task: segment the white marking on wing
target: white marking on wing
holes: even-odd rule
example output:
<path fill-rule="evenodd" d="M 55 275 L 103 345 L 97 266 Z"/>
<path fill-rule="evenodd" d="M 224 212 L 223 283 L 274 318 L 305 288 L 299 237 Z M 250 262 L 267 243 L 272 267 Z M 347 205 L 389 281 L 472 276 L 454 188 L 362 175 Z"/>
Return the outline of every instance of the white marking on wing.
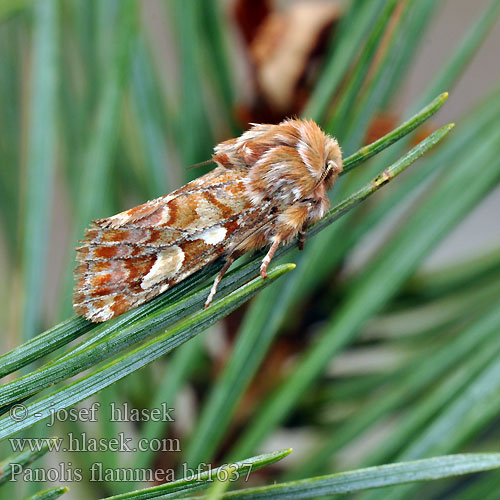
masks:
<path fill-rule="evenodd" d="M 169 221 L 170 217 L 170 210 L 168 206 L 164 206 L 161 210 L 161 220 L 160 218 L 159 224 L 165 224 Z"/>
<path fill-rule="evenodd" d="M 206 244 L 214 245 L 223 241 L 227 233 L 227 229 L 223 227 L 219 226 L 214 227 L 210 228 L 197 235 L 196 234 L 196 239 L 202 239 Z"/>
<path fill-rule="evenodd" d="M 184 253 L 180 247 L 174 245 L 167 248 L 159 253 L 155 262 L 148 274 L 144 278 L 141 284 L 141 289 L 147 289 L 163 281 L 176 275 L 181 267 L 185 257 Z"/>

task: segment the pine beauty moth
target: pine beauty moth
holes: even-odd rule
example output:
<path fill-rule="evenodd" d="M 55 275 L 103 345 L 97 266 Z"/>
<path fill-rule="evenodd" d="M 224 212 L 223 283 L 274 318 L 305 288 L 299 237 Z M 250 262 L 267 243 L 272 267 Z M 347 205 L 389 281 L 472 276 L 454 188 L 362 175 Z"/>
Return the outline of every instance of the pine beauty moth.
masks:
<path fill-rule="evenodd" d="M 239 137 L 222 142 L 215 147 L 212 159 L 217 166 L 214 170 L 169 194 L 108 218 L 94 221 L 77 250 L 78 265 L 75 270 L 76 285 L 72 301 L 76 312 L 95 322 L 108 320 L 155 297 L 219 257 L 223 257 L 226 263 L 216 278 L 206 301 L 205 308 L 211 303 L 221 279 L 234 260 L 246 252 L 271 245 L 261 264 L 260 273 L 265 279 L 267 267 L 280 244 L 288 242 L 298 235 L 302 246 L 304 232 L 308 225 L 324 216 L 329 206 L 327 194 L 342 170 L 341 150 L 336 140 L 323 132 L 314 121 L 286 120 L 277 125 L 255 124 Z"/>

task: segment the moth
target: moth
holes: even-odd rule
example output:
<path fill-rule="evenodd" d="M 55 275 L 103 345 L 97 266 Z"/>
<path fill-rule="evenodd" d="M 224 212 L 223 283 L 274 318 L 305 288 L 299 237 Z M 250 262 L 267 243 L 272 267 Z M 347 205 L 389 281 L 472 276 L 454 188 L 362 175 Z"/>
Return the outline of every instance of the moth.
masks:
<path fill-rule="evenodd" d="M 342 155 L 337 140 L 328 135 L 313 121 L 289 119 L 277 124 L 254 124 L 239 137 L 222 142 L 215 147 L 212 159 L 216 166 L 213 170 L 169 194 L 108 218 L 94 220 L 77 250 L 76 284 L 72 302 L 76 312 L 94 322 L 109 320 L 157 296 L 219 257 L 224 258 L 224 265 L 214 281 L 204 307 L 209 307 L 223 276 L 236 258 L 249 251 L 269 247 L 261 265 L 260 274 L 265 279 L 268 266 L 280 244 L 289 242 L 299 235 L 299 248 L 304 245 L 306 226 L 324 216 L 329 206 L 328 193 L 342 170 Z"/>

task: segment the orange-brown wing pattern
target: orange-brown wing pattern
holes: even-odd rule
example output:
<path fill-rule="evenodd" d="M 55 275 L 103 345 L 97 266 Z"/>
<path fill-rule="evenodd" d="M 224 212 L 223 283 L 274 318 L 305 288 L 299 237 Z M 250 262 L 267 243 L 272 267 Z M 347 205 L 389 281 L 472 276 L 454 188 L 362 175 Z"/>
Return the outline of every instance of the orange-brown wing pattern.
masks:
<path fill-rule="evenodd" d="M 76 285 L 73 301 L 76 312 L 93 321 L 105 321 L 145 302 L 158 295 L 218 257 L 226 254 L 244 238 L 250 224 L 258 224 L 262 216 L 261 211 L 251 206 L 245 195 L 245 188 L 240 170 L 228 170 L 219 167 L 172 193 L 106 219 L 97 220 L 87 231 L 77 254 L 78 265 L 75 270 Z"/>

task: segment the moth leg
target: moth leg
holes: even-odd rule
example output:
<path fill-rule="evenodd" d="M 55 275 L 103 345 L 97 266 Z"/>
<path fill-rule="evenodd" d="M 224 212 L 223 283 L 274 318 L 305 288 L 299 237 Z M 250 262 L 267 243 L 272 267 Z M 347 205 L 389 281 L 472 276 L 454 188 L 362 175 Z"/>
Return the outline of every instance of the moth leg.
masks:
<path fill-rule="evenodd" d="M 304 223 L 299 233 L 298 245 L 299 251 L 302 251 L 304 248 L 305 243 L 306 239 L 306 232 L 308 225 L 307 223 Z"/>
<path fill-rule="evenodd" d="M 271 246 L 268 252 L 264 258 L 261 265 L 260 269 L 260 273 L 262 278 L 267 278 L 267 270 L 268 266 L 272 259 L 281 242 L 281 240 L 280 239 L 276 239 Z"/>
<path fill-rule="evenodd" d="M 209 307 L 216 293 L 218 286 L 224 275 L 230 267 L 236 258 L 235 256 L 229 255 L 226 260 L 225 264 L 216 277 L 213 284 L 204 306 L 205 309 Z"/>

